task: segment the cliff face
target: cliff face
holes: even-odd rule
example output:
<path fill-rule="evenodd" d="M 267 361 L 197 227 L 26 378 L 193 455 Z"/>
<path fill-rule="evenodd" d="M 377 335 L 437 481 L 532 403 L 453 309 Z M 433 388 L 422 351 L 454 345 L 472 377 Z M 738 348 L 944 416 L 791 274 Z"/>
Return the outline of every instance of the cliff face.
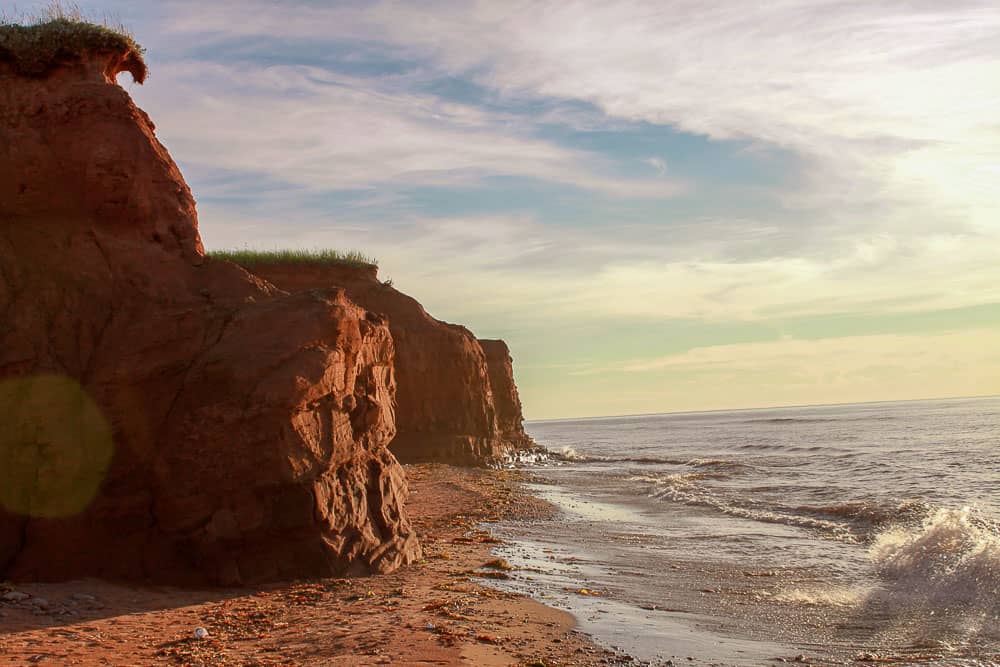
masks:
<path fill-rule="evenodd" d="M 482 344 L 466 328 L 437 320 L 430 316 L 417 301 L 378 280 L 376 268 L 333 265 L 266 264 L 252 267 L 255 274 L 290 292 L 335 286 L 344 288 L 349 298 L 368 310 L 386 315 L 397 352 L 397 435 L 390 448 L 401 461 L 441 461 L 466 465 L 496 464 L 513 452 L 533 444 L 523 431 L 521 411 L 506 345 L 499 341 L 486 343 L 496 360 L 491 364 Z"/>
<path fill-rule="evenodd" d="M 522 407 L 513 374 L 513 361 L 507 344 L 501 340 L 479 339 L 479 343 L 484 352 L 488 369 L 496 414 L 497 429 L 502 440 L 517 449 L 525 449 L 533 447 L 534 443 L 524 431 Z"/>
<path fill-rule="evenodd" d="M 384 571 L 419 557 L 419 546 L 402 507 L 407 489 L 401 469 L 386 447 L 395 434 L 393 344 L 385 319 L 361 309 L 336 288 L 288 295 L 232 264 L 203 257 L 192 196 L 173 161 L 155 138 L 153 125 L 114 81 L 121 57 L 109 54 L 29 80 L 0 65 L 0 408 L 5 422 L 0 431 L 0 578 L 53 579 L 88 575 L 161 581 L 235 583 L 363 570 Z"/>

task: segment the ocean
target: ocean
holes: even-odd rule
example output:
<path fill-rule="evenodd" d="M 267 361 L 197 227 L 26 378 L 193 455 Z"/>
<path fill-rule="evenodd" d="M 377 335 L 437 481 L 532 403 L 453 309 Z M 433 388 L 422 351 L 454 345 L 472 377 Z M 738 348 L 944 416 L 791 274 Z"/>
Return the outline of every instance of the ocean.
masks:
<path fill-rule="evenodd" d="M 1000 666 L 1000 397 L 673 414 L 529 422 L 525 428 L 551 455 L 520 465 L 529 472 L 531 490 L 558 507 L 553 519 L 496 527 L 510 542 L 501 552 L 517 569 L 505 586 L 575 613 L 582 631 L 639 659 L 656 664 L 755 665 L 780 663 Z"/>

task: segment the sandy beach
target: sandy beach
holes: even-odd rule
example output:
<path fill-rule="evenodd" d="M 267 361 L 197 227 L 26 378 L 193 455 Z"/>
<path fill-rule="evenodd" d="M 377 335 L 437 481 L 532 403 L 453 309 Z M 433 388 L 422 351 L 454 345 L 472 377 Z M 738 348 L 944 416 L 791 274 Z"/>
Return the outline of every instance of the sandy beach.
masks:
<path fill-rule="evenodd" d="M 429 463 L 407 467 L 411 493 L 408 509 L 419 531 L 425 554 L 422 561 L 387 575 L 294 582 L 250 588 L 190 590 L 162 587 L 138 587 L 88 580 L 49 584 L 3 585 L 3 595 L 15 591 L 32 597 L 0 602 L 0 664 L 81 665 L 326 665 L 420 664 L 531 665 L 635 664 L 628 658 L 600 649 L 574 630 L 574 617 L 524 597 L 490 588 L 475 573 L 504 578 L 504 564 L 490 554 L 498 540 L 477 527 L 482 522 L 542 517 L 551 508 L 521 490 L 517 472 L 467 469 Z M 210 636 L 197 641 L 192 633 L 202 626 Z"/>

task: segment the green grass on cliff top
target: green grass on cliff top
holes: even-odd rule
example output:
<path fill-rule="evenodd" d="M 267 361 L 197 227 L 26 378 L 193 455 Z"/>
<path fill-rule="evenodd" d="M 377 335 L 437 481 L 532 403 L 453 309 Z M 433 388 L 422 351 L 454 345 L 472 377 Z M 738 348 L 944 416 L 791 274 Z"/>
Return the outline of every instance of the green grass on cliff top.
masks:
<path fill-rule="evenodd" d="M 207 252 L 208 256 L 233 262 L 244 267 L 281 264 L 328 265 L 343 265 L 357 267 L 368 267 L 377 266 L 377 259 L 353 250 L 345 252 L 329 249 L 297 250 L 293 249 L 257 250 L 243 249 L 241 250 L 216 250 Z"/>
<path fill-rule="evenodd" d="M 17 75 L 29 77 L 44 77 L 60 66 L 78 62 L 91 53 L 109 52 L 122 55 L 123 70 L 130 72 L 137 83 L 143 83 L 148 75 L 143 55 L 144 50 L 123 25 L 106 20 L 99 24 L 88 20 L 78 8 L 54 2 L 39 14 L 29 16 L 0 13 L 0 61 L 11 65 Z"/>

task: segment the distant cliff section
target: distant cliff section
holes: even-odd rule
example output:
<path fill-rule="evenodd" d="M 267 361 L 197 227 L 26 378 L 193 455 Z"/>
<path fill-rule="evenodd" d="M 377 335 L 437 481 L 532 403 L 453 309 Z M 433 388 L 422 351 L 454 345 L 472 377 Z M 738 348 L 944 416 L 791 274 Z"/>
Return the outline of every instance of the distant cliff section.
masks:
<path fill-rule="evenodd" d="M 502 340 L 478 339 L 486 358 L 495 408 L 497 427 L 501 439 L 511 447 L 517 450 L 530 450 L 536 446 L 524 430 L 522 408 L 518 390 L 514 381 L 513 361 L 508 345 Z"/>
<path fill-rule="evenodd" d="M 320 264 L 283 261 L 245 261 L 246 268 L 283 290 L 296 293 L 335 286 L 343 288 L 348 298 L 366 309 L 386 316 L 396 350 L 397 408 L 397 435 L 389 447 L 402 462 L 437 461 L 466 465 L 488 465 L 500 463 L 519 451 L 533 448 L 534 444 L 524 431 L 521 406 L 514 380 L 512 362 L 508 348 L 502 341 L 480 341 L 465 327 L 436 320 L 415 300 L 379 280 L 376 266 L 341 263 Z"/>
<path fill-rule="evenodd" d="M 147 117 L 115 81 L 121 70 L 142 78 L 141 52 L 99 27 L 64 20 L 53 27 L 0 26 L 0 416 L 0 579 L 57 579 L 90 576 L 179 583 L 235 583 L 391 569 L 420 557 L 420 548 L 403 506 L 407 493 L 403 471 L 387 447 L 396 433 L 395 347 L 386 318 L 353 302 L 344 289 L 328 288 L 288 294 L 231 263 L 204 257 L 192 195 Z M 493 420 L 486 409 L 468 419 Z"/>

